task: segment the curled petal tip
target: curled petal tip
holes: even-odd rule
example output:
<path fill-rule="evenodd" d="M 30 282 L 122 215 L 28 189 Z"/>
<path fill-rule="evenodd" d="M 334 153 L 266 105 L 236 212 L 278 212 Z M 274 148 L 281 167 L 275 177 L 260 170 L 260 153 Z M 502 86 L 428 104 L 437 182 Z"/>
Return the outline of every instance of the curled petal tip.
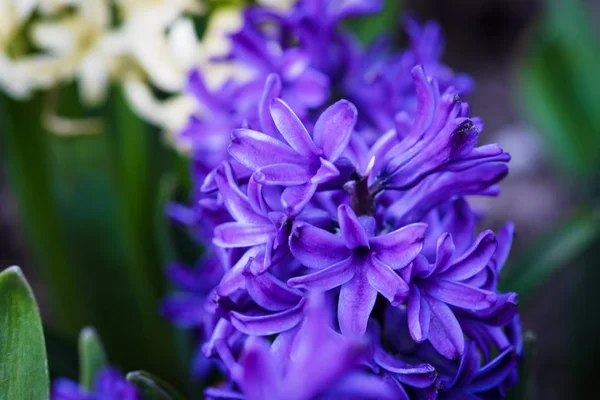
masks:
<path fill-rule="evenodd" d="M 263 183 L 266 181 L 266 177 L 262 172 L 258 171 L 256 171 L 253 175 L 253 179 L 257 182 L 262 184 Z"/>
<path fill-rule="evenodd" d="M 415 78 L 424 78 L 425 74 L 423 65 L 421 64 L 416 64 L 411 70 L 411 75 Z"/>

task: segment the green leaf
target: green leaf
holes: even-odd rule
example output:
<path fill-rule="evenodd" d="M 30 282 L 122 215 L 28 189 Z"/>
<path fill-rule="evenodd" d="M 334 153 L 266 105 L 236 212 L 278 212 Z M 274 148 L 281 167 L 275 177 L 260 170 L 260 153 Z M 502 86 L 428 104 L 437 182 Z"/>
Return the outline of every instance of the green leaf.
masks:
<path fill-rule="evenodd" d="M 92 389 L 98 371 L 107 366 L 108 364 L 106 355 L 102 344 L 95 330 L 90 327 L 86 327 L 82 331 L 79 337 L 79 346 L 80 369 L 79 383 L 88 389 Z"/>
<path fill-rule="evenodd" d="M 394 35 L 399 30 L 399 16 L 402 9 L 402 0 L 384 0 L 384 9 L 380 12 L 371 16 L 366 16 L 354 19 L 347 22 L 348 27 L 355 33 L 362 43 L 366 44 L 370 43 L 379 36 L 386 33 Z"/>
<path fill-rule="evenodd" d="M 135 371 L 127 374 L 126 379 L 140 390 L 142 397 L 147 400 L 184 400 L 184 397 L 169 385 L 160 379 L 144 371 Z"/>
<path fill-rule="evenodd" d="M 158 303 L 167 292 L 167 282 L 165 278 L 161 251 L 160 234 L 161 226 L 156 218 L 157 208 L 162 200 L 160 190 L 160 181 L 173 162 L 173 153 L 160 138 L 159 133 L 141 120 L 132 111 L 121 88 L 114 88 L 111 97 L 111 106 L 109 139 L 115 192 L 117 193 L 117 228 L 121 235 L 124 252 L 125 270 L 128 291 L 134 296 L 141 319 L 141 332 L 144 332 L 142 344 L 147 358 L 152 358 L 143 364 L 181 386 L 184 374 L 182 361 L 178 360 L 175 345 L 174 329 L 157 313 Z"/>
<path fill-rule="evenodd" d="M 49 399 L 49 378 L 43 331 L 38 307 L 30 287 L 18 267 L 11 267 L 0 273 L 0 399 L 4 400 L 25 399 Z"/>
<path fill-rule="evenodd" d="M 161 140 L 157 132 L 134 115 L 120 91 L 113 90 L 105 107 L 97 110 L 83 109 L 74 85 L 66 85 L 57 90 L 58 95 L 49 101 L 39 95 L 26 102 L 18 102 L 0 95 L 3 106 L 0 115 L 2 144 L 0 148 L 18 204 L 22 223 L 26 230 L 39 269 L 48 289 L 53 318 L 50 322 L 57 336 L 63 336 L 74 345 L 81 328 L 87 325 L 94 326 L 101 335 L 108 354 L 112 354 L 112 361 L 126 369 L 138 368 L 141 364 L 183 387 L 186 374 L 174 348 L 174 329 L 156 312 L 159 301 L 166 293 L 167 285 L 158 248 L 156 218 L 159 179 L 172 162 L 172 153 Z M 75 132 L 82 124 L 72 124 L 72 136 L 58 137 L 48 132 L 42 123 L 44 113 L 48 114 L 49 103 L 52 112 L 67 118 L 102 117 L 104 133 Z M 52 359 L 63 360 L 53 350 Z"/>
<path fill-rule="evenodd" d="M 591 245 L 600 233 L 600 218 L 595 210 L 582 210 L 539 240 L 512 265 L 508 268 L 499 285 L 502 291 L 513 291 L 518 293 L 521 302 L 526 302 L 536 289 L 540 287 L 563 267 L 578 256 Z"/>
<path fill-rule="evenodd" d="M 534 366 L 536 346 L 536 336 L 530 331 L 524 332 L 523 343 L 523 358 L 519 366 L 519 380 L 515 387 L 511 388 L 508 393 L 506 399 L 509 400 L 536 400 L 537 397 L 534 376 Z"/>
<path fill-rule="evenodd" d="M 0 94 L 0 133 L 2 156 L 8 175 L 11 188 L 17 201 L 21 223 L 24 229 L 35 260 L 36 268 L 40 271 L 49 293 L 50 306 L 53 311 L 53 326 L 56 331 L 69 336 L 74 339 L 84 323 L 86 316 L 83 289 L 80 284 L 80 277 L 74 263 L 69 254 L 69 242 L 64 227 L 63 219 L 58 210 L 57 201 L 52 183 L 52 160 L 50 148 L 51 135 L 42 127 L 42 98 L 39 94 L 24 102 L 18 102 Z"/>
<path fill-rule="evenodd" d="M 592 23 L 587 12 L 580 1 L 571 0 L 550 1 L 547 13 L 537 28 L 529 52 L 525 58 L 520 71 L 520 87 L 523 106 L 527 110 L 526 114 L 538 125 L 542 134 L 547 138 L 558 161 L 569 171 L 583 177 L 595 172 L 600 158 L 600 86 L 595 84 L 600 66 L 600 49 Z"/>

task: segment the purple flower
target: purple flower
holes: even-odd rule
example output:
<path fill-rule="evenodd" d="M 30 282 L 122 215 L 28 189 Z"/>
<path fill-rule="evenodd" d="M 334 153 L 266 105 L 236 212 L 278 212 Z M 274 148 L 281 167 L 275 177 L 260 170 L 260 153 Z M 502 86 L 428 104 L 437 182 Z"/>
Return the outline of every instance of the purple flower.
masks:
<path fill-rule="evenodd" d="M 186 89 L 198 102 L 199 112 L 189 118 L 188 125 L 178 134 L 177 139 L 182 147 L 191 148 L 198 167 L 206 174 L 226 159 L 229 134 L 232 129 L 245 125 L 255 129 L 260 129 L 260 119 L 259 110 L 256 106 L 263 96 L 263 89 L 270 75 L 275 74 L 279 76 L 278 85 L 279 96 L 285 100 L 297 114 L 304 118 L 310 110 L 320 107 L 330 96 L 329 77 L 321 71 L 312 67 L 310 53 L 298 47 L 289 48 L 279 39 L 262 31 L 259 26 L 265 23 L 273 22 L 288 26 L 284 17 L 273 12 L 263 12 L 259 9 L 251 9 L 245 12 L 245 23 L 241 30 L 231 36 L 232 49 L 230 54 L 222 60 L 214 59 L 213 63 L 232 62 L 246 69 L 245 78 L 227 80 L 218 90 L 211 91 L 206 85 L 200 70 L 194 70 L 190 73 Z"/>
<path fill-rule="evenodd" d="M 223 248 L 242 248 L 251 247 L 251 251 L 264 254 L 267 264 L 271 258 L 271 250 L 277 246 L 276 240 L 278 235 L 277 222 L 281 213 L 269 214 L 268 208 L 260 198 L 259 187 L 255 184 L 249 184 L 250 197 L 241 191 L 236 182 L 230 164 L 224 163 L 216 172 L 214 178 L 223 199 L 224 206 L 235 221 L 221 224 L 216 227 L 214 231 L 213 243 L 217 246 Z"/>
<path fill-rule="evenodd" d="M 433 365 L 425 362 L 421 362 L 408 354 L 397 353 L 392 354 L 392 347 L 385 343 L 381 343 L 382 335 L 380 325 L 372 319 L 369 324 L 369 338 L 372 343 L 370 352 L 362 362 L 376 374 L 391 381 L 395 390 L 397 399 L 410 399 L 411 397 L 408 392 L 419 394 L 418 398 L 427 398 L 427 392 L 436 391 L 436 384 L 438 380 L 438 373 Z M 394 334 L 396 338 L 402 334 L 402 331 L 395 331 Z M 389 352 L 384 346 L 390 347 Z"/>
<path fill-rule="evenodd" d="M 290 239 L 290 248 L 296 259 L 309 268 L 317 269 L 319 271 L 288 280 L 289 286 L 314 290 L 329 290 L 341 286 L 338 308 L 338 317 L 341 330 L 343 334 L 363 334 L 366 330 L 368 320 L 379 292 L 394 305 L 402 304 L 408 294 L 408 284 L 394 271 L 406 267 L 417 255 L 421 249 L 426 225 L 420 224 L 410 225 L 381 236 L 374 236 L 375 220 L 371 217 L 358 217 L 348 205 L 341 205 L 338 209 L 338 220 L 341 237 L 302 222 L 295 224 Z"/>
<path fill-rule="evenodd" d="M 465 197 L 499 195 L 498 182 L 507 175 L 510 156 L 495 144 L 476 147 L 483 124 L 458 97 L 472 90 L 472 82 L 440 62 L 443 42 L 438 24 L 407 21 L 410 48 L 395 52 L 382 39 L 365 49 L 340 23 L 344 18 L 378 11 L 381 0 L 336 1 L 300 0 L 292 12 L 282 13 L 256 6 L 245 10 L 243 29 L 232 36 L 232 52 L 221 60 L 246 65 L 253 74 L 244 80 L 226 82 L 219 91 L 208 91 L 200 74 L 192 74 L 189 87 L 203 108 L 182 135 L 191 138 L 194 158 L 192 208 L 170 207 L 171 215 L 194 230 L 198 241 L 208 247 L 205 259 L 193 270 L 182 267 L 171 268 L 168 275 L 183 289 L 163 302 L 162 313 L 178 325 L 195 329 L 202 344 L 196 364 L 217 363 L 226 382 L 205 392 L 208 399 L 330 399 L 501 398 L 517 378 L 516 367 L 522 348 L 516 293 L 500 293 L 496 287 L 515 231 L 510 223 L 495 234 L 487 230 L 475 236 L 476 218 Z"/>
<path fill-rule="evenodd" d="M 299 44 L 311 58 L 311 65 L 321 71 L 325 72 L 329 78 L 332 86 L 342 81 L 349 67 L 354 61 L 355 56 L 352 52 L 355 39 L 339 27 L 341 21 L 347 18 L 377 13 L 382 8 L 383 2 L 379 0 L 303 0 L 298 2 L 296 9 L 291 14 L 289 24 L 291 25 L 290 34 L 297 37 Z"/>
<path fill-rule="evenodd" d="M 400 197 L 391 195 L 381 200 L 390 202 L 385 210 L 385 219 L 393 224 L 403 224 L 423 220 L 431 210 L 446 203 L 447 199 L 462 195 L 495 196 L 499 195 L 499 189 L 495 184 L 507 175 L 508 169 L 506 165 L 494 162 L 487 164 L 483 164 L 462 172 L 445 172 L 435 174 L 426 178 L 419 184 Z"/>
<path fill-rule="evenodd" d="M 444 40 L 442 31 L 440 25 L 434 21 L 428 21 L 421 25 L 418 21 L 413 18 L 406 19 L 406 31 L 409 37 L 411 46 L 409 51 L 403 54 L 401 63 L 410 69 L 415 65 L 423 65 L 430 75 L 439 82 L 441 91 L 445 91 L 448 87 L 454 87 L 461 96 L 469 93 L 473 90 L 474 84 L 471 78 L 464 74 L 458 74 L 453 72 L 451 68 L 446 65 L 442 64 L 440 60 L 444 50 Z"/>
<path fill-rule="evenodd" d="M 297 327 L 279 336 L 271 346 L 265 339 L 253 337 L 246 341 L 239 363 L 232 371 L 233 385 L 229 388 L 210 388 L 204 394 L 210 399 L 232 399 L 265 400 L 282 398 L 298 400 L 307 400 L 317 398 L 394 399 L 392 388 L 388 383 L 358 369 L 361 354 L 365 349 L 365 343 L 357 340 L 344 337 L 335 332 L 330 325 L 330 315 L 322 297 L 317 296 L 311 298 L 306 309 L 306 316 Z M 236 391 L 238 386 L 243 395 Z"/>
<path fill-rule="evenodd" d="M 258 15 L 250 9 L 246 23 L 241 31 L 231 36 L 233 50 L 228 58 L 245 64 L 247 68 L 254 71 L 255 78 L 250 81 L 246 86 L 252 85 L 256 90 L 254 94 L 256 100 L 260 99 L 260 95 L 266 79 L 270 74 L 276 74 L 281 77 L 282 95 L 292 107 L 296 111 L 303 115 L 309 109 L 321 106 L 327 99 L 329 95 L 329 80 L 326 74 L 310 66 L 310 54 L 303 49 L 297 47 L 293 48 L 286 48 L 282 42 L 264 34 L 260 29 L 253 24 L 252 17 Z M 238 104 L 237 101 L 231 104 Z"/>
<path fill-rule="evenodd" d="M 176 325 L 187 328 L 201 326 L 205 323 L 207 315 L 205 304 L 215 286 L 223 276 L 223 270 L 222 263 L 215 254 L 207 257 L 199 262 L 197 266 L 192 268 L 176 263 L 170 266 L 167 270 L 167 274 L 171 281 L 177 285 L 182 291 L 170 295 L 161 302 L 161 314 Z"/>
<path fill-rule="evenodd" d="M 428 76 L 437 81 L 442 92 L 452 87 L 458 95 L 467 95 L 473 88 L 473 81 L 467 75 L 454 73 L 450 67 L 441 63 L 440 59 L 444 47 L 442 34 L 439 24 L 429 21 L 422 25 L 412 18 L 407 18 L 405 25 L 410 41 L 410 47 L 402 51 L 392 51 L 393 47 L 390 38 L 384 37 L 378 40 L 365 50 L 352 48 L 354 61 L 351 72 L 347 74 L 344 84 L 345 92 L 357 105 L 362 112 L 360 121 L 381 131 L 387 131 L 394 128 L 396 113 L 404 112 L 414 116 L 417 106 L 417 94 L 411 78 L 411 71 L 415 65 L 422 65 Z"/>
<path fill-rule="evenodd" d="M 505 398 L 505 393 L 501 386 L 515 369 L 518 361 L 514 348 L 511 346 L 507 347 L 492 359 L 482 366 L 480 356 L 477 348 L 473 342 L 466 341 L 466 350 L 461 358 L 455 377 L 445 382 L 442 390 L 437 398 L 447 400 L 477 399 L 500 398 Z"/>
<path fill-rule="evenodd" d="M 416 86 L 418 103 L 416 115 L 412 121 L 405 113 L 398 116 L 396 135 L 384 137 L 385 145 L 379 144 L 374 145 L 379 151 L 373 155 L 383 160 L 378 178 L 378 185 L 387 189 L 404 190 L 414 187 L 427 176 L 445 171 L 462 172 L 486 163 L 509 161 L 510 157 L 495 145 L 475 148 L 482 125 L 477 119 L 470 118 L 468 104 L 460 102 L 455 92 L 451 88 L 445 94 L 440 94 L 436 81 L 429 80 L 421 66 L 416 66 L 412 71 Z M 387 146 L 393 146 L 390 150 Z"/>
<path fill-rule="evenodd" d="M 94 386 L 91 391 L 70 380 L 63 378 L 58 379 L 54 381 L 52 389 L 52 400 L 137 400 L 141 398 L 136 388 L 125 380 L 122 376 L 119 371 L 113 368 L 105 368 L 98 372 Z"/>
<path fill-rule="evenodd" d="M 311 135 L 303 124 L 286 103 L 280 99 L 274 99 L 269 110 L 274 123 L 285 142 L 260 132 L 248 129 L 233 130 L 229 152 L 234 159 L 254 172 L 253 179 L 263 185 L 278 185 L 286 187 L 281 196 L 281 203 L 288 213 L 295 215 L 306 205 L 319 185 L 330 181 L 340 174 L 335 162 L 345 150 L 356 122 L 357 114 L 356 108 L 349 102 L 342 100 L 327 108 L 317 120 Z"/>
<path fill-rule="evenodd" d="M 408 322 L 413 339 L 418 343 L 428 339 L 438 352 L 448 358 L 453 359 L 464 353 L 464 336 L 459 323 L 450 306 L 474 311 L 487 309 L 495 304 L 497 297 L 494 292 L 478 288 L 470 283 L 487 266 L 497 246 L 494 234 L 489 230 L 479 235 L 474 244 L 463 254 L 456 255 L 452 235 L 446 233 L 439 237 L 435 262 L 431 265 L 424 256 L 418 257 L 411 265 L 410 295 L 408 299 Z"/>

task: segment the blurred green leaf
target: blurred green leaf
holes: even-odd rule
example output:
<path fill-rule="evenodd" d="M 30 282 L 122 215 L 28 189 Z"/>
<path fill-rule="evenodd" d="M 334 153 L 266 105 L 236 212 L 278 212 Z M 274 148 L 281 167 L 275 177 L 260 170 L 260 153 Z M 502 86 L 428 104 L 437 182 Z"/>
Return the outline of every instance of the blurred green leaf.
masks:
<path fill-rule="evenodd" d="M 176 391 L 168 384 L 162 380 L 144 371 L 129 372 L 126 377 L 127 381 L 136 386 L 140 391 L 142 395 L 142 398 L 149 400 L 184 400 L 184 397 Z"/>
<path fill-rule="evenodd" d="M 11 267 L 0 273 L 0 399 L 12 400 L 17 399 L 49 399 L 49 379 L 44 339 L 40 315 L 36 301 L 30 288 L 21 271 L 18 267 Z"/>
<path fill-rule="evenodd" d="M 595 210 L 582 210 L 539 240 L 524 254 L 520 256 L 518 260 L 507 269 L 499 285 L 502 291 L 513 291 L 518 293 L 521 302 L 526 302 L 536 289 L 540 287 L 563 267 L 582 253 L 600 235 L 600 218 Z"/>
<path fill-rule="evenodd" d="M 79 383 L 88 389 L 92 389 L 97 374 L 100 370 L 108 365 L 107 358 L 102 344 L 95 330 L 90 327 L 86 327 L 81 332 L 78 345 L 79 349 L 79 362 L 80 368 Z"/>
<path fill-rule="evenodd" d="M 524 332 L 523 341 L 523 357 L 519 366 L 519 379 L 515 387 L 511 388 L 508 393 L 506 399 L 509 400 L 536 400 L 537 397 L 534 376 L 534 365 L 536 349 L 536 336 L 530 331 Z"/>
<path fill-rule="evenodd" d="M 173 162 L 173 153 L 162 141 L 157 131 L 151 128 L 137 117 L 130 108 L 121 89 L 115 88 L 111 97 L 112 103 L 109 132 L 115 190 L 117 194 L 117 228 L 121 234 L 125 254 L 128 289 L 134 296 L 138 313 L 141 318 L 141 326 L 136 335 L 144 334 L 144 349 L 147 361 L 141 365 L 159 372 L 170 380 L 181 385 L 186 375 L 182 371 L 183 361 L 178 359 L 175 349 L 175 339 L 172 327 L 158 315 L 157 310 L 159 302 L 166 293 L 167 284 L 164 272 L 163 245 L 160 241 L 161 220 L 157 219 L 157 210 L 161 203 L 160 181 Z"/>
<path fill-rule="evenodd" d="M 596 84 L 600 67 L 600 47 L 590 19 L 590 14 L 578 0 L 554 0 L 549 2 L 547 13 L 541 21 L 533 38 L 531 48 L 521 67 L 520 86 L 523 103 L 527 111 L 527 115 L 539 126 L 541 133 L 547 137 L 559 162 L 571 172 L 584 176 L 594 172 L 600 159 L 600 85 Z"/>
<path fill-rule="evenodd" d="M 141 366 L 155 370 L 179 385 L 186 377 L 174 346 L 173 329 L 156 312 L 159 301 L 166 292 L 167 286 L 162 269 L 155 216 L 158 198 L 158 184 L 160 177 L 172 162 L 171 152 L 163 145 L 157 132 L 135 117 L 120 92 L 113 90 L 106 106 L 96 110 L 84 109 L 72 84 L 57 89 L 58 95 L 45 102 L 38 96 L 25 103 L 2 97 L 2 149 L 11 184 L 16 196 L 22 219 L 36 256 L 37 263 L 50 293 L 54 332 L 74 342 L 81 328 L 87 325 L 96 327 L 115 363 L 130 369 Z M 105 131 L 99 135 L 71 130 L 71 136 L 59 137 L 48 132 L 42 123 L 42 116 L 50 113 L 60 115 L 66 125 L 73 127 L 86 126 L 72 122 L 91 117 L 102 120 Z M 53 350 L 53 360 L 61 361 Z"/>
<path fill-rule="evenodd" d="M 36 265 L 42 276 L 50 294 L 49 298 L 54 317 L 52 323 L 56 331 L 74 338 L 84 324 L 86 313 L 83 290 L 80 284 L 80 277 L 70 256 L 68 240 L 62 221 L 52 183 L 52 164 L 50 148 L 51 135 L 41 125 L 42 103 L 41 95 L 37 95 L 26 101 L 18 102 L 0 94 L 0 134 L 2 141 L 2 155 L 8 174 L 10 184 L 17 201 L 21 224 L 24 228 L 35 259 Z"/>
<path fill-rule="evenodd" d="M 158 195 L 158 199 L 154 217 L 157 228 L 156 232 L 157 236 L 156 241 L 161 244 L 159 248 L 161 261 L 164 266 L 177 259 L 176 251 L 174 247 L 173 239 L 168 217 L 166 213 L 166 209 L 170 201 L 174 199 L 177 184 L 177 180 L 174 174 L 164 174 L 159 185 Z"/>
<path fill-rule="evenodd" d="M 378 37 L 383 34 L 395 35 L 400 28 L 399 19 L 402 8 L 402 0 L 384 0 L 384 6 L 382 11 L 376 14 L 353 19 L 347 22 L 348 27 L 354 32 L 362 43 L 368 44 Z"/>

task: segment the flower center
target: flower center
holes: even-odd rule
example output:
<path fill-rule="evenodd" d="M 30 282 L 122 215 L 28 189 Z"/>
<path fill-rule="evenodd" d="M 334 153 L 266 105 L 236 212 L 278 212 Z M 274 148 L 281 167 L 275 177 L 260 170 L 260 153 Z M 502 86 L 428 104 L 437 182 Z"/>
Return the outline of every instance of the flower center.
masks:
<path fill-rule="evenodd" d="M 351 207 L 355 212 L 357 216 L 364 215 L 374 215 L 375 211 L 375 205 L 373 196 L 370 191 L 367 180 L 368 180 L 368 177 L 363 177 L 357 181 L 353 189 L 351 200 Z"/>

